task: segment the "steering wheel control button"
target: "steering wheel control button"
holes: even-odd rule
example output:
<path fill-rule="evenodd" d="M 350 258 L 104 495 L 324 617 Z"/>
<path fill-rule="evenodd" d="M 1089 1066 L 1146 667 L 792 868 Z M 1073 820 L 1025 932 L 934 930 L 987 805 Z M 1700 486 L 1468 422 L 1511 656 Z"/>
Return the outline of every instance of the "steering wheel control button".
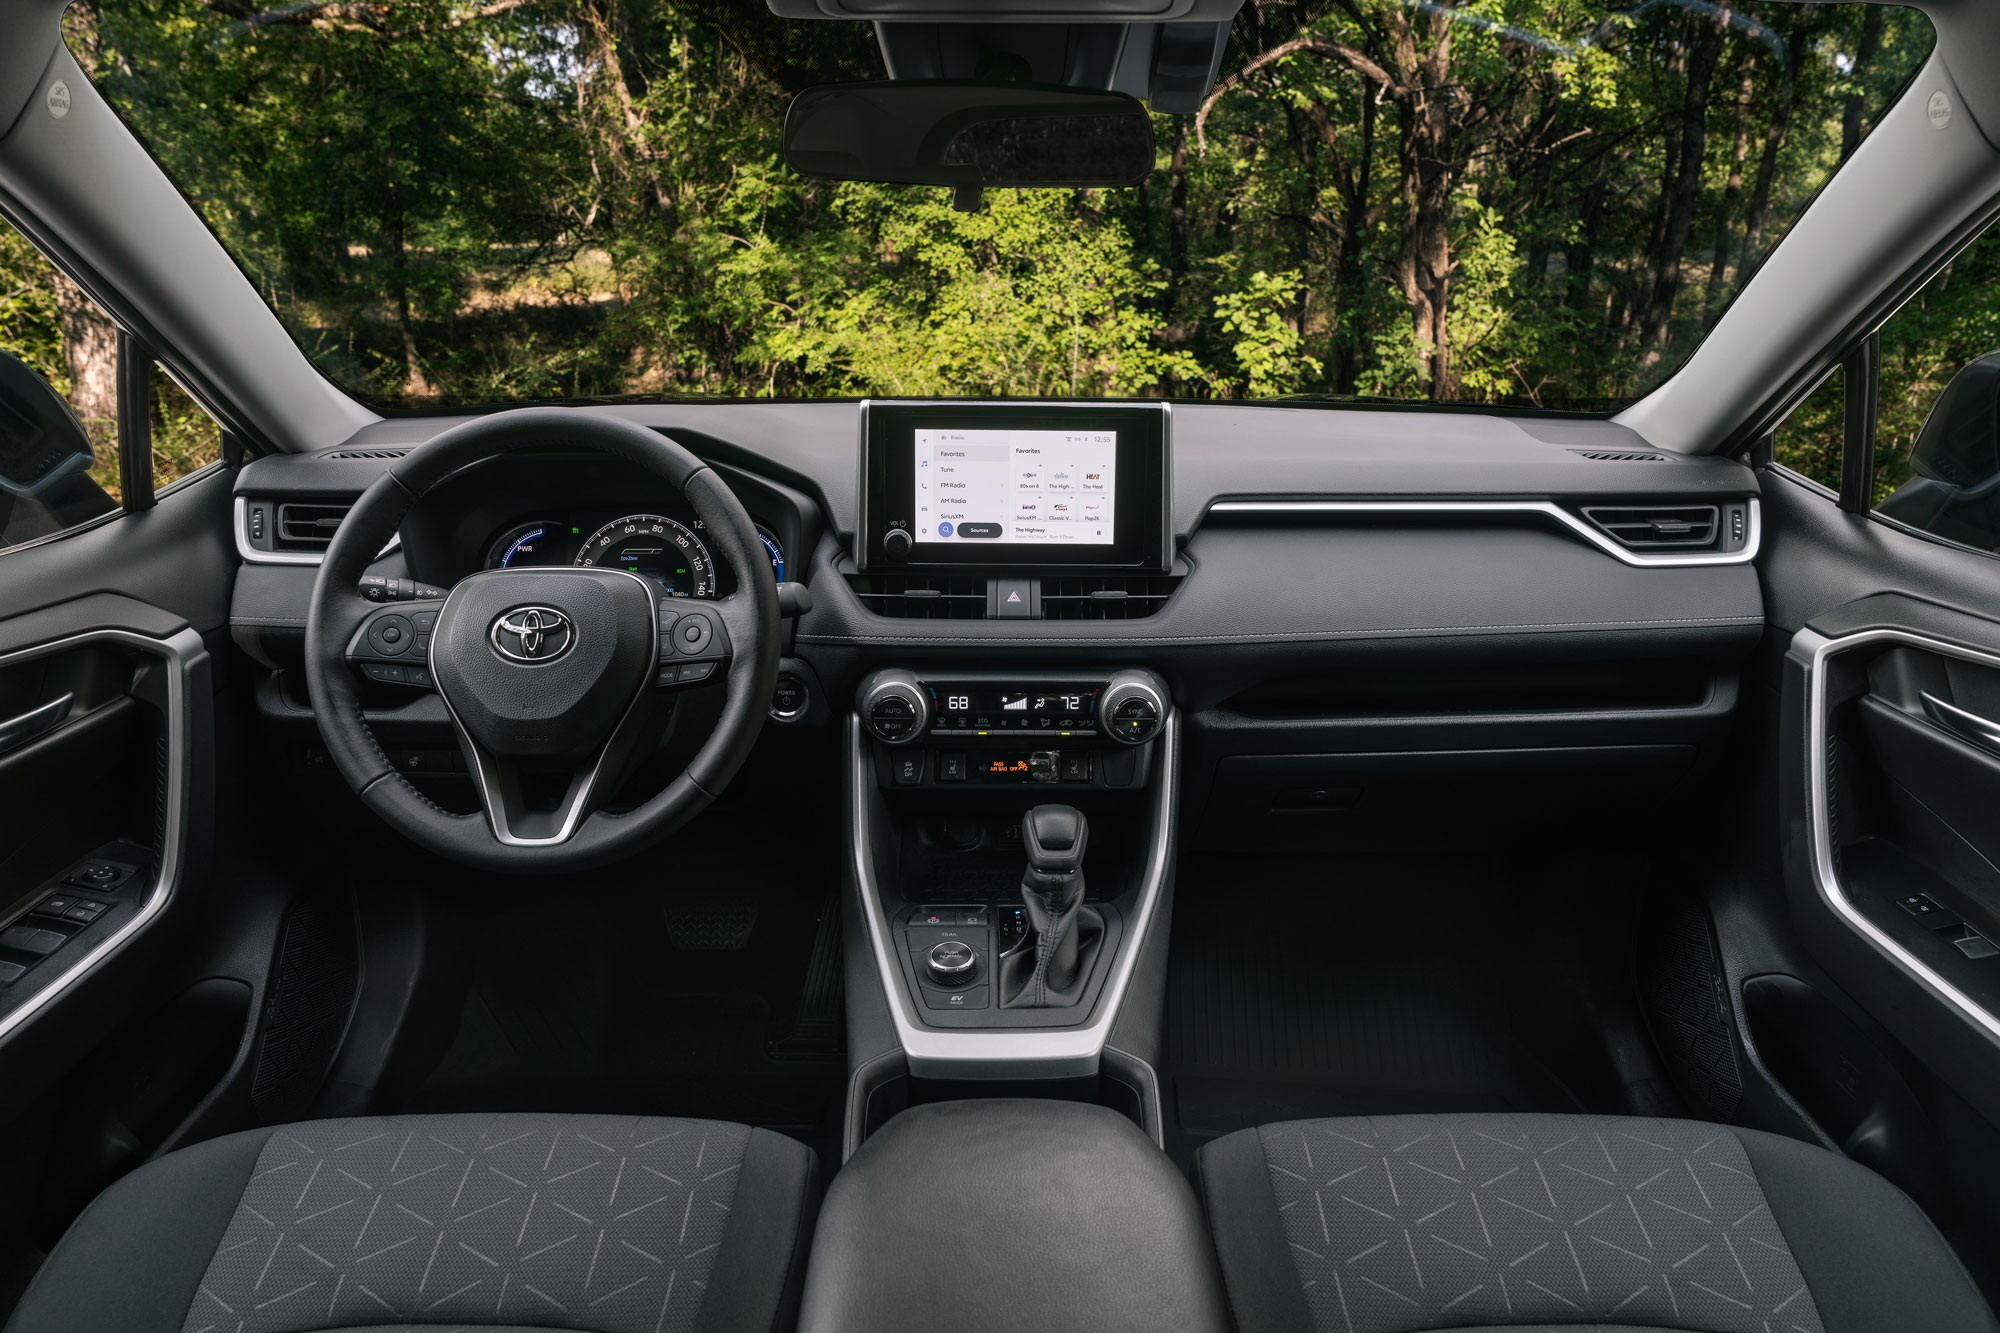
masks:
<path fill-rule="evenodd" d="M 706 616 L 700 613 L 689 613 L 681 615 L 673 632 L 677 651 L 684 655 L 691 656 L 699 655 L 709 647 L 714 637 L 713 627 Z"/>
<path fill-rule="evenodd" d="M 394 656 L 408 652 L 416 637 L 414 627 L 406 617 L 394 614 L 379 616 L 370 624 L 367 634 L 369 647 L 376 653 L 383 656 Z"/>
<path fill-rule="evenodd" d="M 683 684 L 695 683 L 706 680 L 713 675 L 717 664 L 713 662 L 685 663 L 679 667 L 678 683 Z"/>
<path fill-rule="evenodd" d="M 926 970 L 931 980 L 936 984 L 956 987 L 973 980 L 977 967 L 977 953 L 968 942 L 949 940 L 934 945 L 927 955 Z"/>

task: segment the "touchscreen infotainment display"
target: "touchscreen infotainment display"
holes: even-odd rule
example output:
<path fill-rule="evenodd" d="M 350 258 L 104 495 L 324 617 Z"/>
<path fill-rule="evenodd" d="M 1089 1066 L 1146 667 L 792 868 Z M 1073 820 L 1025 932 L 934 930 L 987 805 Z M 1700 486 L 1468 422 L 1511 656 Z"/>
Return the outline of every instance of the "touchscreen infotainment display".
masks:
<path fill-rule="evenodd" d="M 1117 438 L 1116 430 L 954 429 L 915 429 L 912 506 L 918 541 L 989 542 L 1107 546 L 1115 543 Z"/>
<path fill-rule="evenodd" d="M 1042 573 L 1117 569 L 1164 572 L 1171 563 L 1169 407 L 1163 403 L 1067 403 L 887 402 L 868 399 L 861 406 L 863 484 L 854 558 L 862 569 L 896 568 L 1031 570 Z"/>

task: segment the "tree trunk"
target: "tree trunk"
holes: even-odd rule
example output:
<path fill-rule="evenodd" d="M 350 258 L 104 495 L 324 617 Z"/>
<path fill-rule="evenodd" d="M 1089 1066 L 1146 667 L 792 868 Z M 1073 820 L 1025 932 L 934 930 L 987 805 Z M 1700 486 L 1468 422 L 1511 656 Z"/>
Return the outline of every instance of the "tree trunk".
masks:
<path fill-rule="evenodd" d="M 391 204 L 394 209 L 391 233 L 391 280 L 395 310 L 405 362 L 405 394 L 412 398 L 428 397 L 433 392 L 422 372 L 418 354 L 409 294 L 407 259 L 403 213 L 395 198 L 395 189 L 391 186 Z M 389 156 L 392 177 L 396 161 L 393 149 Z"/>
<path fill-rule="evenodd" d="M 1589 292 L 1596 256 L 1595 239 L 1602 219 L 1607 193 L 1606 174 L 1601 164 L 1584 193 L 1581 212 L 1581 221 L 1575 233 L 1577 239 L 1566 245 L 1564 252 L 1567 288 L 1564 302 L 1572 309 L 1581 310 L 1589 299 Z"/>
<path fill-rule="evenodd" d="M 1742 194 L 1743 170 L 1748 151 L 1751 107 L 1754 93 L 1755 56 L 1753 51 L 1744 60 L 1737 105 L 1737 124 L 1731 151 L 1730 168 L 1719 213 L 1714 250 L 1703 308 L 1703 326 L 1705 330 L 1712 326 L 1722 304 L 1724 279 L 1728 265 L 1732 236 L 1732 223 Z"/>
<path fill-rule="evenodd" d="M 1173 145 L 1170 162 L 1169 227 L 1169 254 L 1167 300 L 1170 319 L 1178 314 L 1178 303 L 1188 264 L 1188 237 L 1187 214 L 1188 184 L 1187 153 L 1187 116 L 1175 117 Z"/>
<path fill-rule="evenodd" d="M 62 332 L 64 356 L 71 383 L 67 400 L 89 435 L 94 448 L 115 457 L 118 443 L 117 397 L 118 327 L 83 291 L 60 272 L 51 270 Z"/>
<path fill-rule="evenodd" d="M 1452 178 L 1449 62 L 1453 29 L 1451 13 L 1438 13 L 1429 20 L 1431 48 L 1420 50 L 1415 22 L 1405 13 L 1393 11 L 1388 15 L 1393 63 L 1410 95 L 1401 102 L 1403 220 L 1397 275 L 1412 321 L 1412 334 L 1422 368 L 1422 382 L 1430 398 L 1443 402 L 1458 397 L 1459 379 L 1450 341 L 1450 287 L 1453 271 L 1448 224 Z"/>
<path fill-rule="evenodd" d="M 1871 5 L 1865 7 L 1862 29 L 1856 47 L 1851 77 L 1858 83 L 1878 55 L 1883 32 L 1885 10 L 1881 5 Z M 1845 98 L 1842 114 L 1842 139 L 1841 162 L 1845 161 L 1857 148 L 1865 132 L 1864 116 L 1865 106 L 1864 93 L 1858 87 Z"/>
<path fill-rule="evenodd" d="M 1671 321 L 1680 282 L 1683 255 L 1688 243 L 1700 190 L 1702 161 L 1705 148 L 1707 103 L 1729 13 L 1727 7 L 1699 26 L 1688 60 L 1677 170 L 1669 182 L 1659 239 L 1650 267 L 1650 282 L 1640 334 L 1645 366 L 1656 365 L 1665 352 L 1671 333 Z"/>
<path fill-rule="evenodd" d="M 1366 346 L 1355 307 L 1360 304 L 1363 285 L 1362 259 L 1367 240 L 1373 146 L 1378 111 L 1375 97 L 1364 95 L 1361 101 L 1361 132 L 1356 164 L 1352 173 L 1336 168 L 1342 202 L 1339 240 L 1336 261 L 1337 284 L 1333 334 L 1327 368 L 1329 392 L 1340 394 L 1353 393 Z M 1326 120 L 1321 133 L 1332 143 L 1332 118 L 1319 111 Z"/>
<path fill-rule="evenodd" d="M 1739 268 L 1747 269 L 1761 258 L 1761 240 L 1779 153 L 1787 131 L 1796 93 L 1796 72 L 1805 54 L 1815 5 L 1808 4 L 1800 7 L 1793 18 L 1787 46 L 1787 60 L 1764 139 L 1758 170 L 1747 211 Z"/>

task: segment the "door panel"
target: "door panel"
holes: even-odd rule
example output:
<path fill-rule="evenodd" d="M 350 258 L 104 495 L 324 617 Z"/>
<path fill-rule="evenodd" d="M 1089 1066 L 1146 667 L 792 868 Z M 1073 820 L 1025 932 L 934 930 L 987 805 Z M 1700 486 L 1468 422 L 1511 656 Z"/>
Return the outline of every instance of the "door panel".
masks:
<path fill-rule="evenodd" d="M 236 562 L 228 528 L 230 477 L 219 468 L 160 498 L 154 509 L 0 556 L 0 724 L 69 698 L 58 723 L 0 753 L 0 1125 L 47 1094 L 113 1029 L 142 1017 L 159 998 L 149 993 L 149 978 L 186 929 L 205 871 L 214 816 L 215 690 L 213 650 L 220 648 Z M 105 891 L 62 881 L 91 859 L 122 867 Z M 91 921 L 66 916 L 71 897 L 105 906 Z"/>

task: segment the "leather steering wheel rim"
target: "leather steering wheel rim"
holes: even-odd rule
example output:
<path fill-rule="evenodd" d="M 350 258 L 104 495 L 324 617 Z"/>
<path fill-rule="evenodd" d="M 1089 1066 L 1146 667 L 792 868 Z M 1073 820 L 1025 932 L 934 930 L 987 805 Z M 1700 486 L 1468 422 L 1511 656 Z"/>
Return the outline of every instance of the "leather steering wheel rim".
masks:
<path fill-rule="evenodd" d="M 391 465 L 352 507 L 326 551 L 313 589 L 307 623 L 305 667 L 315 718 L 334 765 L 365 805 L 406 837 L 433 852 L 479 869 L 505 873 L 551 874 L 586 869 L 634 853 L 666 836 L 710 804 L 739 770 L 762 728 L 779 661 L 779 607 L 775 581 L 752 520 L 721 477 L 676 441 L 622 417 L 578 409 L 550 407 L 509 410 L 455 426 Z M 522 846 L 499 842 L 488 814 L 455 815 L 434 804 L 396 771 L 364 719 L 359 689 L 345 656 L 359 625 L 381 605 L 362 598 L 357 584 L 420 496 L 449 475 L 506 453 L 553 446 L 590 448 L 633 462 L 674 485 L 703 522 L 703 537 L 736 574 L 738 589 L 728 597 L 700 604 L 719 613 L 733 650 L 726 676 L 726 702 L 712 732 L 685 770 L 651 799 L 627 812 L 592 811 L 562 842 Z"/>

